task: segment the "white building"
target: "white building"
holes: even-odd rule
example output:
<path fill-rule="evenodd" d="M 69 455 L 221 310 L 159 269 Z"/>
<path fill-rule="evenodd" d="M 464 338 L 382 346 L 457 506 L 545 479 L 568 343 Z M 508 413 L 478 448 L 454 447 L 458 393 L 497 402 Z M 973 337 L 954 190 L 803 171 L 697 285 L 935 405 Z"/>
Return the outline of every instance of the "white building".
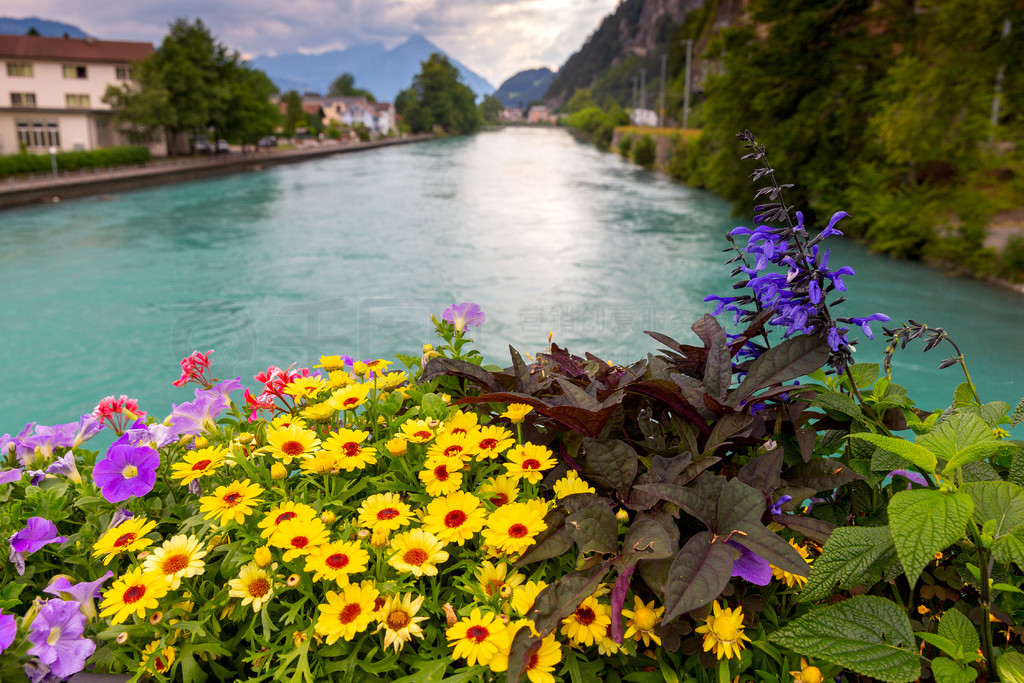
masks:
<path fill-rule="evenodd" d="M 637 108 L 630 111 L 630 118 L 631 124 L 635 126 L 656 127 L 658 124 L 658 114 L 654 110 Z"/>
<path fill-rule="evenodd" d="M 43 152 L 54 146 L 63 151 L 92 149 L 128 143 L 114 125 L 109 106 L 101 101 L 108 85 L 120 86 L 133 77 L 133 65 L 155 52 L 152 43 L 99 41 L 91 38 L 82 39 L 0 35 L 0 154 L 16 154 L 23 148 L 30 152 Z"/>
<path fill-rule="evenodd" d="M 371 103 L 362 98 L 354 97 L 306 97 L 303 104 L 315 102 L 322 108 L 324 115 L 322 122 L 326 127 L 332 120 L 341 125 L 352 127 L 358 123 L 363 123 L 373 134 L 386 135 L 395 130 L 396 124 L 394 113 L 394 107 L 389 103 Z"/>

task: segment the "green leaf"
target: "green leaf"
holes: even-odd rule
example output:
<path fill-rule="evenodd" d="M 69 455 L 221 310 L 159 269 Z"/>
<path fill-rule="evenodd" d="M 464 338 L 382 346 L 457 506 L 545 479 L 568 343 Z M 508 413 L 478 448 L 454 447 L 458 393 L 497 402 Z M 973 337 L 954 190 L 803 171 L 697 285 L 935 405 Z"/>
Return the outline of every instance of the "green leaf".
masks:
<path fill-rule="evenodd" d="M 999 422 L 1005 418 L 1009 409 L 1009 405 L 1001 401 L 994 401 L 982 405 L 980 409 L 980 414 L 982 418 L 990 428 L 997 426 Z"/>
<path fill-rule="evenodd" d="M 920 677 L 921 669 L 914 636 L 906 613 L 892 601 L 872 596 L 857 596 L 848 600 L 813 611 L 770 635 L 769 640 L 807 656 L 820 658 L 864 675 L 891 683 L 908 683 Z"/>
<path fill-rule="evenodd" d="M 903 439 L 868 433 L 851 434 L 849 438 L 866 441 L 897 455 L 929 473 L 934 473 L 937 462 L 936 454 L 927 448 L 917 443 L 907 441 Z M 919 441 L 925 437 L 918 437 Z"/>
<path fill-rule="evenodd" d="M 966 525 L 970 520 L 974 505 L 972 498 L 964 493 L 943 492 L 931 489 L 916 489 L 895 494 L 888 505 L 890 531 L 906 575 L 911 586 L 915 585 L 923 569 L 936 553 L 944 550 L 964 536 Z"/>
<path fill-rule="evenodd" d="M 1015 528 L 1013 532 L 1000 538 L 996 539 L 993 545 L 993 556 L 997 562 L 1004 563 L 1014 562 L 1020 569 L 1024 570 L 1024 524 Z"/>
<path fill-rule="evenodd" d="M 976 659 L 976 652 L 981 646 L 978 633 L 973 623 L 957 609 L 949 609 L 943 614 L 938 626 L 938 634 L 947 638 L 954 642 L 964 653 L 970 657 L 970 661 Z"/>
<path fill-rule="evenodd" d="M 807 584 L 800 591 L 799 602 L 814 602 L 824 600 L 830 596 L 837 582 L 845 589 L 862 583 L 870 587 L 880 579 L 884 567 L 896 561 L 896 551 L 888 527 L 839 527 L 833 530 L 820 556 L 814 561 Z"/>
<path fill-rule="evenodd" d="M 953 403 L 953 407 L 956 408 L 975 404 L 974 393 L 969 383 L 963 382 L 957 386 L 954 394 Z"/>
<path fill-rule="evenodd" d="M 861 389 L 865 389 L 872 386 L 878 378 L 880 367 L 877 363 L 858 363 L 848 366 L 849 373 L 853 376 L 856 386 Z M 849 377 L 845 376 L 840 377 L 840 382 L 849 387 Z"/>
<path fill-rule="evenodd" d="M 996 661 L 996 668 L 1002 683 L 1024 683 L 1024 655 L 1015 651 L 1008 651 L 1000 655 Z"/>
<path fill-rule="evenodd" d="M 844 394 L 828 392 L 819 394 L 812 402 L 812 405 L 828 411 L 842 414 L 852 418 L 863 419 L 863 414 L 859 405 L 851 398 Z"/>
<path fill-rule="evenodd" d="M 585 459 L 583 467 L 584 477 L 600 485 L 616 490 L 625 499 L 637 473 L 639 459 L 635 451 L 627 443 L 616 440 L 599 440 L 586 438 L 582 441 L 585 452 Z"/>
<path fill-rule="evenodd" d="M 975 461 L 987 459 L 1006 446 L 1003 442 L 997 441 L 986 441 L 984 442 L 976 443 L 959 450 L 947 464 L 942 471 L 943 475 L 948 476 L 958 468 Z"/>
<path fill-rule="evenodd" d="M 996 538 L 1009 534 L 1013 529 L 1024 522 L 1024 488 L 1010 482 L 998 481 L 965 483 L 960 490 L 971 497 L 974 503 L 973 518 L 980 526 L 993 519 L 996 523 L 991 535 Z"/>
<path fill-rule="evenodd" d="M 929 449 L 940 458 L 948 461 L 953 459 L 959 450 L 980 442 L 996 440 L 989 426 L 978 416 L 967 410 L 958 410 L 945 419 L 937 423 L 932 431 L 915 439 L 917 444 Z"/>
<path fill-rule="evenodd" d="M 953 640 L 948 637 L 927 632 L 918 632 L 916 634 L 921 640 L 936 647 L 942 652 L 952 657 L 958 657 L 962 650 Z"/>
<path fill-rule="evenodd" d="M 717 541 L 711 532 L 702 532 L 692 536 L 680 550 L 670 568 L 666 585 L 664 604 L 667 610 L 661 622 L 667 623 L 686 612 L 708 605 L 720 595 L 730 580 L 733 568 L 734 550 L 723 542 Z"/>
<path fill-rule="evenodd" d="M 1024 422 L 1024 399 L 1023 397 L 1013 411 L 1011 418 L 1011 427 L 1015 427 L 1022 422 Z"/>
<path fill-rule="evenodd" d="M 738 388 L 729 395 L 727 404 L 734 407 L 760 389 L 800 377 L 821 367 L 828 358 L 829 348 L 819 337 L 810 335 L 803 335 L 786 340 L 762 354 L 750 367 L 745 378 Z"/>
<path fill-rule="evenodd" d="M 1024 487 L 1024 445 L 1018 442 L 1016 452 L 1012 457 L 1008 478 L 1012 482 L 1020 486 Z"/>
<path fill-rule="evenodd" d="M 977 672 L 974 668 L 960 666 L 952 660 L 943 657 L 932 660 L 931 665 L 935 683 L 971 683 L 977 679 Z"/>
<path fill-rule="evenodd" d="M 602 501 L 592 504 L 568 516 L 566 520 L 566 528 L 570 536 L 577 544 L 582 554 L 586 555 L 592 553 L 613 554 L 617 553 L 618 547 L 617 538 L 618 526 L 614 514 L 606 502 Z"/>

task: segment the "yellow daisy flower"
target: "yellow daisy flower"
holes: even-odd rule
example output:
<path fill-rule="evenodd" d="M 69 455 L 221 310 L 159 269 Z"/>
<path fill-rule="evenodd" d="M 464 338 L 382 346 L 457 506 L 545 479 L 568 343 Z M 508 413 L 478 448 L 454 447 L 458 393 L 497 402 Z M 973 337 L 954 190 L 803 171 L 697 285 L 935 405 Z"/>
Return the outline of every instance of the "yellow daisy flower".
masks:
<path fill-rule="evenodd" d="M 392 537 L 390 546 L 394 553 L 387 562 L 399 572 L 409 572 L 417 577 L 424 576 L 436 576 L 438 572 L 437 565 L 448 560 L 449 554 L 443 550 L 445 544 L 432 534 L 422 529 L 415 529 Z"/>
<path fill-rule="evenodd" d="M 427 494 L 433 497 L 437 497 L 447 495 L 461 488 L 463 477 L 462 470 L 464 463 L 460 457 L 446 457 L 442 455 L 438 457 L 429 457 L 425 463 L 425 469 L 418 473 L 418 478 L 423 482 Z"/>
<path fill-rule="evenodd" d="M 562 621 L 561 635 L 566 635 L 574 642 L 587 646 L 592 645 L 606 636 L 611 623 L 609 609 L 592 596 L 585 599 L 575 611 Z"/>
<path fill-rule="evenodd" d="M 523 422 L 527 414 L 533 411 L 533 407 L 525 404 L 514 403 L 509 405 L 506 410 L 501 416 L 507 418 L 514 424 L 519 424 Z"/>
<path fill-rule="evenodd" d="M 329 400 L 305 406 L 301 409 L 300 414 L 305 418 L 317 422 L 322 422 L 330 420 L 334 418 L 337 412 Z"/>
<path fill-rule="evenodd" d="M 519 493 L 518 484 L 519 478 L 504 475 L 500 475 L 487 480 L 479 488 L 477 493 L 484 499 L 499 507 L 515 502 Z"/>
<path fill-rule="evenodd" d="M 306 556 L 305 571 L 314 573 L 313 581 L 318 581 L 322 578 L 335 581 L 339 584 L 348 584 L 350 575 L 366 570 L 369 562 L 369 556 L 358 541 L 336 541 L 324 544 Z"/>
<path fill-rule="evenodd" d="M 314 367 L 320 367 L 329 372 L 344 369 L 344 362 L 340 355 L 323 355 L 319 357 L 319 365 L 315 365 Z"/>
<path fill-rule="evenodd" d="M 257 497 L 265 491 L 259 484 L 250 483 L 249 478 L 241 482 L 235 481 L 228 485 L 217 487 L 212 495 L 199 498 L 200 511 L 205 513 L 205 519 L 220 517 L 219 524 L 223 526 L 233 519 L 239 524 L 243 524 L 245 519 L 252 511 L 255 504 L 263 501 Z"/>
<path fill-rule="evenodd" d="M 713 652 L 719 660 L 723 658 L 730 659 L 734 656 L 739 657 L 741 650 L 745 648 L 743 641 L 751 641 L 744 633 L 742 607 L 732 609 L 728 608 L 722 609 L 716 599 L 713 604 L 713 613 L 709 614 L 704 624 L 696 628 L 694 632 L 704 634 L 703 650 Z"/>
<path fill-rule="evenodd" d="M 814 666 L 810 666 L 805 658 L 801 657 L 800 663 L 801 669 L 798 671 L 790 671 L 789 673 L 794 676 L 793 683 L 821 683 L 824 679 L 819 668 Z"/>
<path fill-rule="evenodd" d="M 561 645 L 555 640 L 555 634 L 551 633 L 542 640 L 540 647 L 523 667 L 522 673 L 530 683 L 554 683 L 555 679 L 552 673 L 562 657 Z M 490 666 L 494 672 L 507 671 L 508 652 L 504 649 L 491 660 Z M 504 647 L 510 651 L 512 642 L 517 631 L 524 627 L 531 626 L 533 622 L 518 622 L 522 625 L 517 625 L 514 630 L 511 624 L 506 630 L 506 638 L 508 645 Z M 501 665 L 502 669 L 494 668 Z M 507 635 L 511 631 L 511 636 Z"/>
<path fill-rule="evenodd" d="M 156 521 L 149 521 L 143 517 L 128 519 L 119 525 L 106 531 L 93 545 L 93 557 L 105 555 L 103 562 L 105 567 L 114 556 L 120 553 L 128 553 L 143 549 L 151 545 L 153 541 L 145 536 L 156 527 Z"/>
<path fill-rule="evenodd" d="M 354 382 L 354 378 L 347 372 L 338 368 L 338 370 L 329 371 L 329 384 L 332 389 L 340 389 Z"/>
<path fill-rule="evenodd" d="M 300 469 L 309 474 L 320 475 L 335 473 L 339 471 L 338 461 L 339 457 L 337 453 L 322 450 L 317 452 L 313 455 L 305 458 L 300 461 Z"/>
<path fill-rule="evenodd" d="M 271 429 L 267 435 L 268 446 L 267 450 L 285 464 L 290 464 L 294 458 L 302 458 L 312 454 L 320 446 L 320 440 L 315 433 L 295 424 L 286 427 Z"/>
<path fill-rule="evenodd" d="M 781 569 L 773 565 L 770 565 L 774 578 L 784 582 L 787 587 L 791 588 L 804 586 L 808 582 L 808 577 L 796 575 Z M 809 555 L 807 548 L 799 545 L 791 538 L 788 543 L 798 552 L 808 565 L 812 564 L 813 560 Z"/>
<path fill-rule="evenodd" d="M 103 592 L 103 599 L 100 605 L 99 617 L 110 617 L 113 624 L 123 623 L 132 614 L 144 619 L 147 609 L 154 609 L 158 607 L 160 599 L 168 593 L 168 583 L 161 575 L 144 573 L 141 567 L 136 567 L 118 578 L 108 590 Z"/>
<path fill-rule="evenodd" d="M 328 383 L 319 376 L 298 377 L 283 388 L 285 393 L 299 399 L 304 399 L 308 400 L 316 396 L 327 388 Z"/>
<path fill-rule="evenodd" d="M 270 424 L 271 427 L 277 429 L 284 429 L 295 425 L 301 429 L 306 429 L 308 424 L 302 419 L 286 413 L 274 417 Z"/>
<path fill-rule="evenodd" d="M 337 454 L 338 467 L 350 472 L 356 469 L 362 469 L 377 462 L 376 452 L 375 448 L 363 446 L 363 442 L 369 437 L 370 432 L 344 428 L 336 432 L 332 433 L 324 443 L 323 448 Z"/>
<path fill-rule="evenodd" d="M 472 436 L 464 433 L 455 434 L 446 432 L 437 434 L 436 441 L 427 448 L 427 457 L 459 457 L 468 462 L 477 452 L 477 446 Z"/>
<path fill-rule="evenodd" d="M 509 623 L 501 637 L 498 650 L 491 659 L 488 664 L 489 668 L 496 673 L 501 673 L 507 671 L 508 665 L 508 659 L 512 644 L 518 631 L 524 628 L 529 628 L 535 632 L 532 621 L 523 619 Z"/>
<path fill-rule="evenodd" d="M 269 545 L 286 550 L 283 560 L 287 562 L 297 557 L 310 554 L 318 547 L 329 541 L 329 533 L 327 528 L 318 518 L 312 519 L 295 518 L 284 522 L 278 526 L 277 530 L 269 537 Z"/>
<path fill-rule="evenodd" d="M 385 446 L 390 455 L 397 457 L 403 456 L 407 451 L 407 441 L 399 436 L 397 436 L 390 439 L 386 442 Z"/>
<path fill-rule="evenodd" d="M 508 576 L 508 565 L 501 561 L 496 565 L 484 560 L 476 571 L 475 575 L 486 597 L 490 598 L 499 597 L 506 600 L 511 597 L 515 588 L 524 582 L 525 577 L 517 572 Z"/>
<path fill-rule="evenodd" d="M 452 542 L 462 545 L 485 526 L 486 514 L 479 499 L 464 491 L 456 491 L 446 496 L 432 500 L 426 507 L 426 513 L 423 519 L 423 528 L 446 543 Z"/>
<path fill-rule="evenodd" d="M 622 616 L 627 617 L 627 628 L 623 638 L 633 638 L 638 642 L 642 639 L 645 646 L 649 646 L 652 640 L 658 645 L 662 645 L 660 637 L 653 632 L 665 610 L 663 606 L 655 609 L 653 599 L 649 605 L 644 603 L 639 596 L 634 596 L 634 610 L 622 609 Z"/>
<path fill-rule="evenodd" d="M 517 614 L 524 617 L 532 609 L 537 596 L 549 585 L 543 581 L 528 581 L 521 585 L 514 588 L 512 592 L 511 605 Z"/>
<path fill-rule="evenodd" d="M 311 520 L 317 516 L 316 511 L 308 505 L 291 501 L 285 501 L 271 509 L 257 527 L 262 529 L 261 536 L 268 539 L 283 523 L 296 518 Z"/>
<path fill-rule="evenodd" d="M 454 643 L 453 658 L 464 658 L 471 667 L 477 664 L 487 665 L 498 652 L 505 640 L 505 625 L 491 613 L 482 614 L 478 608 L 473 608 L 469 617 L 463 619 L 447 629 L 447 639 L 450 644 Z"/>
<path fill-rule="evenodd" d="M 423 632 L 419 622 L 426 620 L 427 616 L 416 616 L 425 599 L 422 595 L 413 600 L 411 594 L 401 595 L 397 594 L 389 597 L 376 615 L 380 624 L 375 632 L 384 629 L 384 650 L 392 645 L 396 653 L 400 651 L 406 642 L 411 642 L 414 637 L 423 638 Z"/>
<path fill-rule="evenodd" d="M 238 577 L 228 581 L 229 591 L 229 597 L 242 598 L 242 606 L 252 605 L 253 613 L 258 612 L 265 603 L 269 601 L 273 594 L 275 581 L 271 574 L 256 562 L 251 562 L 241 567 Z"/>
<path fill-rule="evenodd" d="M 178 590 L 182 578 L 187 578 L 203 574 L 205 570 L 205 563 L 202 559 L 207 553 L 202 547 L 204 543 L 194 536 L 177 535 L 163 543 L 161 547 L 156 549 L 145 560 L 144 568 L 147 573 L 157 573 L 166 579 L 171 590 Z"/>
<path fill-rule="evenodd" d="M 581 479 L 575 470 L 569 470 L 563 478 L 555 482 L 553 489 L 556 499 L 561 499 L 573 494 L 586 493 L 596 493 L 595 489 L 586 482 Z"/>
<path fill-rule="evenodd" d="M 377 381 L 378 387 L 385 390 L 392 389 L 410 380 L 408 373 L 402 371 L 396 372 L 386 373 L 380 376 Z"/>
<path fill-rule="evenodd" d="M 489 425 L 481 428 L 472 435 L 479 451 L 476 456 L 477 461 L 488 457 L 492 459 L 503 453 L 515 444 L 515 438 L 511 431 L 497 425 Z"/>
<path fill-rule="evenodd" d="M 365 631 L 375 616 L 374 607 L 380 592 L 369 581 L 361 584 L 349 584 L 342 588 L 340 593 L 329 591 L 326 597 L 327 603 L 319 605 L 320 614 L 315 626 L 316 633 L 324 637 L 328 645 L 335 643 L 339 638 L 350 641 L 359 633 Z"/>
<path fill-rule="evenodd" d="M 371 361 L 363 362 L 356 361 L 353 365 L 353 371 L 360 376 L 365 376 L 372 372 L 378 376 L 385 372 L 393 362 L 381 359 Z"/>
<path fill-rule="evenodd" d="M 509 450 L 505 457 L 510 461 L 504 465 L 508 475 L 522 478 L 533 484 L 540 482 L 543 478 L 543 472 L 554 467 L 556 463 L 551 450 L 545 447 L 528 443 Z"/>
<path fill-rule="evenodd" d="M 186 485 L 193 481 L 213 472 L 223 464 L 227 455 L 227 450 L 219 447 L 208 447 L 187 453 L 181 461 L 171 465 L 171 479 L 180 480 L 182 485 Z"/>
<path fill-rule="evenodd" d="M 176 657 L 176 652 L 175 648 L 168 646 L 160 649 L 160 640 L 154 640 L 143 650 L 140 660 L 140 665 L 146 670 L 162 674 L 166 673 L 170 668 Z"/>
<path fill-rule="evenodd" d="M 534 538 L 547 527 L 544 518 L 547 513 L 547 503 L 535 499 L 524 503 L 511 503 L 498 508 L 489 515 L 483 534 L 485 544 L 503 553 L 512 554 L 522 553 L 534 543 Z"/>
<path fill-rule="evenodd" d="M 401 436 L 407 441 L 414 443 L 421 444 L 428 442 L 435 438 L 435 433 L 425 420 L 408 420 L 401 425 Z"/>
<path fill-rule="evenodd" d="M 352 410 L 362 405 L 366 402 L 368 394 L 372 390 L 372 386 L 368 384 L 349 384 L 333 392 L 330 400 L 335 409 L 340 411 L 347 410 Z"/>
<path fill-rule="evenodd" d="M 476 429 L 478 424 L 478 415 L 474 412 L 467 413 L 460 410 L 457 412 L 445 422 L 445 432 L 454 435 L 466 435 Z"/>
<path fill-rule="evenodd" d="M 393 531 L 409 524 L 414 516 L 409 505 L 403 502 L 397 493 L 390 492 L 368 496 L 358 510 L 358 521 L 360 526 L 373 530 L 379 530 Z"/>

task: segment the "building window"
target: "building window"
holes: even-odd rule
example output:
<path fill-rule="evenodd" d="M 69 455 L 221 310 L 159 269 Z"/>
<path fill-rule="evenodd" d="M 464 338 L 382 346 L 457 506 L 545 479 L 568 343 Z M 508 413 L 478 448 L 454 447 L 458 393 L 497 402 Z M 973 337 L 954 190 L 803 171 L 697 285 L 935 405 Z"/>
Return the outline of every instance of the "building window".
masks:
<path fill-rule="evenodd" d="M 7 62 L 7 75 L 11 77 L 33 77 L 33 67 L 32 63 L 12 62 Z"/>
<path fill-rule="evenodd" d="M 68 108 L 77 108 L 81 109 L 90 107 L 90 99 L 88 94 L 66 94 L 66 104 Z"/>
<path fill-rule="evenodd" d="M 63 67 L 63 75 L 65 79 L 83 79 L 87 78 L 87 70 L 85 65 L 71 65 L 65 64 Z"/>
<path fill-rule="evenodd" d="M 10 97 L 12 106 L 31 107 L 36 106 L 36 98 L 34 93 L 19 93 L 11 92 Z"/>
<path fill-rule="evenodd" d="M 116 67 L 116 79 L 121 81 L 130 80 L 134 80 L 134 69 L 131 67 Z"/>
<path fill-rule="evenodd" d="M 19 143 L 26 148 L 37 148 L 60 147 L 60 139 L 57 121 L 19 121 L 15 122 Z"/>

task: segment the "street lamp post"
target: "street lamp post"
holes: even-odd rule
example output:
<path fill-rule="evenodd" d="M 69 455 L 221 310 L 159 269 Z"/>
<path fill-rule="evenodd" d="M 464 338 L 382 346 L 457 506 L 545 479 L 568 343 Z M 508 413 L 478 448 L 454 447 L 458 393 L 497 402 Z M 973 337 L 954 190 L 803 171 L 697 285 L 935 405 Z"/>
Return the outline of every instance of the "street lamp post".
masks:
<path fill-rule="evenodd" d="M 58 178 L 58 171 L 56 155 L 57 153 L 57 148 L 53 146 L 49 147 L 49 152 L 51 156 L 51 162 L 52 174 L 54 178 Z"/>

